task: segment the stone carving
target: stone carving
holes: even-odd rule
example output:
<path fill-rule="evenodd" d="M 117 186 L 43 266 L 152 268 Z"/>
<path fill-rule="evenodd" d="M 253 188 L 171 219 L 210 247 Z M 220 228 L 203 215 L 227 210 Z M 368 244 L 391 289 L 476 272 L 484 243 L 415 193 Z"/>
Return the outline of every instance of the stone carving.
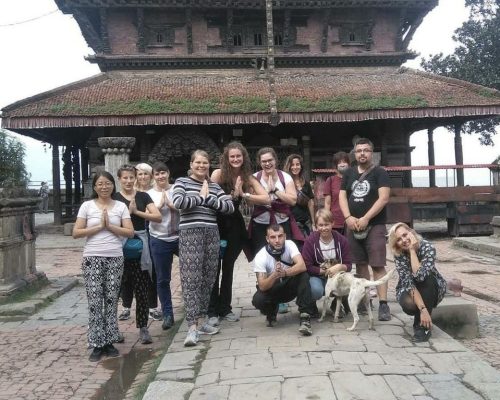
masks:
<path fill-rule="evenodd" d="M 159 140 L 150 154 L 148 161 L 150 163 L 157 161 L 168 162 L 176 158 L 189 157 L 194 150 L 201 149 L 205 151 L 210 155 L 212 167 L 216 167 L 219 162 L 220 151 L 211 138 L 199 129 L 194 127 L 189 129 L 175 128 L 173 129 Z"/>
<path fill-rule="evenodd" d="M 102 148 L 103 153 L 108 154 L 117 154 L 130 153 L 135 144 L 136 140 L 134 137 L 102 137 L 98 138 L 98 145 Z"/>

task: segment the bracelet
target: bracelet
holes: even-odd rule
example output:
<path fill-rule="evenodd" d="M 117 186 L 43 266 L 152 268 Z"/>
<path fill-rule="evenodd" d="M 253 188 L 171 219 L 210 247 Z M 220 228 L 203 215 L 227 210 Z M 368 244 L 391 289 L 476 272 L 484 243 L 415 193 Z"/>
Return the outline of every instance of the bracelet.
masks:
<path fill-rule="evenodd" d="M 345 221 L 348 221 L 346 220 L 350 218 L 351 217 L 353 216 L 351 215 L 347 215 L 349 216 L 345 217 Z"/>
<path fill-rule="evenodd" d="M 420 312 L 421 312 L 425 309 L 427 308 L 424 306 L 420 308 Z"/>

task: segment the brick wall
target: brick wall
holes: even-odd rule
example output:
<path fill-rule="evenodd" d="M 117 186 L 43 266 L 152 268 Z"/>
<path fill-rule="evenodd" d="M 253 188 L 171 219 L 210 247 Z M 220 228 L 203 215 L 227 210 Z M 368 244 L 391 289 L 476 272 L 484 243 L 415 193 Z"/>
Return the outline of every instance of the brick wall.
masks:
<path fill-rule="evenodd" d="M 394 52 L 398 21 L 398 15 L 393 11 L 378 10 L 373 13 L 372 18 L 376 21 L 372 33 L 374 43 L 370 52 L 362 46 L 342 46 L 339 40 L 339 28 L 335 26 L 329 26 L 327 53 L 321 53 L 322 26 L 323 11 L 314 12 L 308 19 L 307 26 L 297 28 L 297 38 L 296 43 L 302 45 L 309 45 L 310 52 L 300 54 L 321 55 L 345 55 Z M 112 54 L 120 55 L 129 54 L 138 54 L 137 45 L 136 10 L 113 10 L 108 17 L 108 25 L 109 38 Z M 193 56 L 222 55 L 229 55 L 224 49 L 216 50 L 208 50 L 208 46 L 220 46 L 222 42 L 218 28 L 208 28 L 204 15 L 200 12 L 193 12 L 192 17 L 193 47 Z M 176 57 L 187 56 L 187 38 L 185 26 L 175 26 L 175 43 L 169 47 L 146 47 L 146 54 L 151 54 Z M 147 15 L 145 21 L 152 23 L 182 24 L 185 19 L 184 13 L 177 11 L 158 11 L 154 14 Z M 358 18 L 339 11 L 335 18 Z M 278 48 L 277 53 L 281 53 Z"/>

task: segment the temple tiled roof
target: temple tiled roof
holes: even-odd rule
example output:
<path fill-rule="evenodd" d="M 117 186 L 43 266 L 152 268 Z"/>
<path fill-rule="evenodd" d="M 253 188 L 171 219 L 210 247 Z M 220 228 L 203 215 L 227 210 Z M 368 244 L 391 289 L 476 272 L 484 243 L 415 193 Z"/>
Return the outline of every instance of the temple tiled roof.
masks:
<path fill-rule="evenodd" d="M 265 73 L 261 74 L 253 70 L 191 70 L 187 71 L 149 71 L 107 72 L 9 105 L 2 110 L 2 124 L 4 128 L 19 129 L 95 126 L 153 125 L 160 124 L 205 124 L 268 123 L 270 113 L 269 100 L 270 86 Z M 500 115 L 500 92 L 465 82 L 408 69 L 366 67 L 362 68 L 299 69 L 276 70 L 274 87 L 281 122 L 339 122 L 378 119 L 469 117 Z"/>

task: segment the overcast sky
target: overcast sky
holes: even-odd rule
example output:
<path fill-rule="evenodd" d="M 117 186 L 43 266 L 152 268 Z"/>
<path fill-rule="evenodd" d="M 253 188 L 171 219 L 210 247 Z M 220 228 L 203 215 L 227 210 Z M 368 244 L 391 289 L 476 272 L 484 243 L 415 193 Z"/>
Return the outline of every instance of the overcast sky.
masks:
<path fill-rule="evenodd" d="M 0 64 L 0 108 L 19 100 L 72 82 L 99 73 L 98 67 L 84 60 L 85 56 L 92 53 L 82 36 L 77 24 L 71 16 L 63 15 L 57 8 L 53 0 L 19 0 L 11 1 L 1 0 L 0 5 L 0 42 L 2 54 L 2 60 Z M 453 51 L 455 45 L 452 39 L 453 31 L 467 19 L 468 13 L 464 5 L 464 0 L 440 0 L 438 5 L 424 20 L 410 44 L 410 48 L 424 56 L 441 52 L 448 53 Z M 34 181 L 51 180 L 51 157 L 50 150 L 44 153 L 41 143 L 21 136 L 27 147 L 27 156 L 26 163 Z M 465 164 L 489 163 L 499 155 L 499 146 L 489 147 L 479 146 L 477 137 L 463 136 Z M 453 146 L 453 136 L 444 130 L 435 130 L 436 164 L 454 164 Z M 411 145 L 415 147 L 412 157 L 412 165 L 427 165 L 427 136 L 425 132 L 412 134 Z M 484 170 L 481 175 L 465 173 L 469 184 L 489 179 Z M 418 68 L 419 60 L 408 62 L 407 66 Z"/>

